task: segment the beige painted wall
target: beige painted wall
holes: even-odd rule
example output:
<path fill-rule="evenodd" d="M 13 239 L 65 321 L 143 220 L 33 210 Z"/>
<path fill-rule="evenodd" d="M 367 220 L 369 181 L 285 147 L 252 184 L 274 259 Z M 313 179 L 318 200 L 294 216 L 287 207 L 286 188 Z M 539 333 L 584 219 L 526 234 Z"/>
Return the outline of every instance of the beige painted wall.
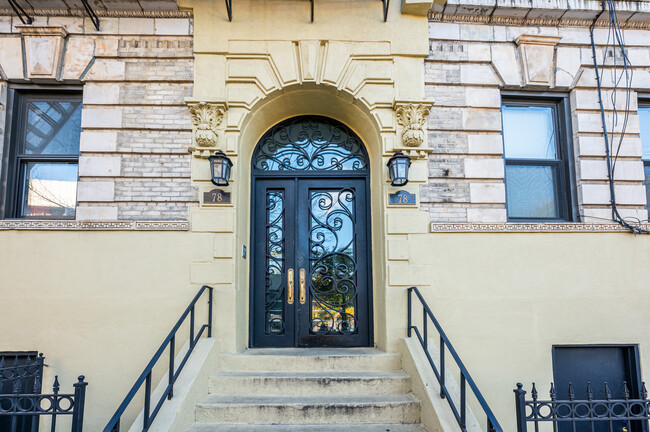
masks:
<path fill-rule="evenodd" d="M 500 234 L 430 234 L 409 236 L 409 254 L 411 262 L 428 266 L 431 285 L 423 290 L 424 296 L 506 431 L 514 430 L 515 415 L 513 390 L 517 382 L 525 382 L 525 389 L 530 391 L 531 383 L 536 381 L 540 395 L 547 395 L 552 377 L 551 347 L 555 344 L 639 344 L 642 377 L 647 380 L 650 366 L 647 311 L 650 307 L 648 272 L 650 265 L 650 238 L 623 233 L 601 234 L 584 233 Z M 401 301 L 392 304 L 393 312 L 405 322 L 406 298 L 405 287 L 400 294 Z M 484 417 L 477 415 L 482 425 Z M 395 332 L 404 332 L 404 326 Z"/>
<path fill-rule="evenodd" d="M 213 246 L 210 235 L 184 232 L 68 232 L 6 231 L 0 233 L 0 313 L 3 330 L 0 334 L 0 351 L 37 350 L 45 354 L 47 367 L 43 388 L 51 391 L 54 374 L 59 376 L 62 392 L 71 392 L 77 376 L 83 374 L 88 382 L 85 430 L 98 431 L 102 429 L 143 369 L 199 288 L 189 284 L 190 262 L 212 256 Z M 141 406 L 136 406 L 128 414 L 123 425 L 128 426 Z M 181 347 L 189 332 L 184 328 L 177 341 L 177 349 Z M 197 313 L 197 324 L 208 318 L 203 307 Z M 162 374 L 167 363 L 163 361 L 157 375 Z"/>

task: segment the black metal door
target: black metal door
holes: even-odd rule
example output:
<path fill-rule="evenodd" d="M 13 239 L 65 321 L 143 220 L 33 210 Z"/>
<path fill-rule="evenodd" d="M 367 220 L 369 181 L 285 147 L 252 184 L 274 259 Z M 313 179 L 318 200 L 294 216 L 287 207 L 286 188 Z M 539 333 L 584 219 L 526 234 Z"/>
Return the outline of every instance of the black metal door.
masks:
<path fill-rule="evenodd" d="M 252 282 L 253 286 L 253 331 L 252 346 L 265 347 L 369 346 L 370 342 L 370 282 L 367 183 L 366 178 L 341 177 L 322 174 L 321 178 L 305 177 L 256 179 L 255 186 L 254 237 Z"/>

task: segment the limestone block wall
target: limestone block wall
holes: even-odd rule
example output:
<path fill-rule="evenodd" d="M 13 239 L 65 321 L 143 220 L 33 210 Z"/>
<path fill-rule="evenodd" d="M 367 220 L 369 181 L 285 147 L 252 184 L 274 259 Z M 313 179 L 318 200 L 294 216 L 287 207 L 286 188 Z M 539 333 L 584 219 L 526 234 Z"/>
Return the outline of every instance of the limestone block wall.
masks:
<path fill-rule="evenodd" d="M 612 222 L 604 143 L 588 27 L 567 27 L 548 20 L 545 26 L 510 18 L 482 25 L 480 17 L 454 16 L 443 17 L 439 14 L 432 14 L 429 26 L 429 54 L 425 64 L 426 95 L 435 101 L 428 120 L 428 144 L 433 150 L 428 159 L 428 183 L 421 187 L 421 207 L 429 210 L 431 223 L 506 223 L 503 145 L 501 131 L 501 96 L 504 91 L 516 91 L 533 96 L 542 92 L 560 95 L 568 95 L 570 99 L 573 161 L 576 175 L 574 189 L 577 201 L 579 222 L 598 223 Z M 615 175 L 618 208 L 622 216 L 644 220 L 648 218 L 645 206 L 638 118 L 636 114 L 638 93 L 650 93 L 650 32 L 639 22 L 636 27 L 623 30 L 629 57 L 634 67 L 629 118 L 624 138 L 620 141 L 625 95 L 624 89 L 619 89 L 616 107 L 619 111 L 618 124 L 613 128 L 613 113 L 612 94 L 614 69 L 610 54 L 601 71 L 609 132 L 614 129 L 613 151 L 620 149 Z M 607 28 L 597 28 L 596 32 L 597 54 L 601 66 L 608 34 Z"/>
<path fill-rule="evenodd" d="M 59 60 L 61 67 L 46 77 L 40 77 L 39 83 L 57 85 L 78 85 L 83 92 L 82 130 L 80 148 L 77 220 L 168 220 L 189 219 L 188 208 L 197 205 L 198 195 L 190 180 L 191 117 L 183 99 L 192 95 L 193 75 L 193 21 L 189 14 L 177 13 L 175 17 L 102 18 L 99 32 L 88 19 L 72 17 L 37 16 L 31 30 L 20 27 L 20 21 L 14 17 L 0 17 L 0 96 L 0 130 L 5 129 L 4 101 L 7 83 L 35 83 L 31 73 L 35 66 L 29 57 L 37 44 L 31 44 L 28 34 L 36 26 L 44 29 L 63 28 L 64 35 L 59 49 L 46 53 Z"/>

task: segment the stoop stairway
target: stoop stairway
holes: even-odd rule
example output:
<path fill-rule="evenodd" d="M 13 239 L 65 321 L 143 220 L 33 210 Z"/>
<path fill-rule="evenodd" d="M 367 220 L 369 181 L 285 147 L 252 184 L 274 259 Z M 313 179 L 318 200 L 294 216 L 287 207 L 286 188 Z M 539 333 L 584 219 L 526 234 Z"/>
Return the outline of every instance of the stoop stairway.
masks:
<path fill-rule="evenodd" d="M 210 378 L 209 394 L 196 405 L 196 423 L 186 432 L 219 432 L 223 431 L 316 432 L 342 431 L 375 432 L 427 432 L 420 424 L 420 403 L 410 392 L 410 377 L 401 370 L 400 355 L 368 348 L 318 349 L 252 349 L 240 354 L 221 354 L 220 359 L 220 370 Z"/>

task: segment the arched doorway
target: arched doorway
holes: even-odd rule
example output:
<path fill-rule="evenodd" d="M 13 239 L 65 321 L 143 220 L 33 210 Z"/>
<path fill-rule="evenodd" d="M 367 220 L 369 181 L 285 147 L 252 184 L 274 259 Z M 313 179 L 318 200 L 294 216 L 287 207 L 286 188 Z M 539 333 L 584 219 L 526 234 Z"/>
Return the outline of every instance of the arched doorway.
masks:
<path fill-rule="evenodd" d="M 266 132 L 258 143 L 252 156 L 251 267 L 251 330 L 250 345 L 254 347 L 372 346 L 372 281 L 370 265 L 369 160 L 363 143 L 355 133 L 340 122 L 321 116 L 301 116 L 279 123 Z"/>

